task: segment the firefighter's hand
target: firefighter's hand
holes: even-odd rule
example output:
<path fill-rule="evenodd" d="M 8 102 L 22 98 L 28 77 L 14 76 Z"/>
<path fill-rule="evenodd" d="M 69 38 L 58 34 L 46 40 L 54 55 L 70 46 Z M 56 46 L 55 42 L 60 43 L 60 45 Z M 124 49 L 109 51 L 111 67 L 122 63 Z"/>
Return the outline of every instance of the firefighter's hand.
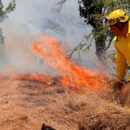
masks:
<path fill-rule="evenodd" d="M 124 81 L 116 81 L 114 82 L 112 88 L 113 86 L 113 91 L 120 90 L 121 91 L 122 90 L 125 83 Z"/>

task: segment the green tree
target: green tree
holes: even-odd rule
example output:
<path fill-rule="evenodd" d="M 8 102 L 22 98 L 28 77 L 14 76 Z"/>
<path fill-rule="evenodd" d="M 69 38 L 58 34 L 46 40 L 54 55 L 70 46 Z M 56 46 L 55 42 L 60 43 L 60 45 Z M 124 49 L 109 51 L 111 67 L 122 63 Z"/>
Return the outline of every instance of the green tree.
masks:
<path fill-rule="evenodd" d="M 104 19 L 106 15 L 107 14 L 113 10 L 121 8 L 128 12 L 130 11 L 130 1 L 128 0 L 111 0 L 107 1 L 103 0 L 90 0 L 92 1 L 86 0 L 78 0 L 79 6 L 79 8 L 80 16 L 84 18 L 84 22 L 91 25 L 93 28 L 92 32 L 89 33 L 92 34 L 93 34 L 93 38 L 95 39 L 96 53 L 99 58 L 102 59 L 102 56 L 103 58 L 106 51 L 109 47 L 111 42 L 112 42 L 113 37 L 111 33 L 108 31 L 107 27 L 104 26 Z M 88 44 L 87 43 L 83 43 L 76 47 L 81 49 L 82 47 L 87 46 L 88 48 Z M 107 42 L 107 46 L 106 44 Z M 88 39 L 88 36 L 87 37 Z"/>
<path fill-rule="evenodd" d="M 8 14 L 12 12 L 12 10 L 13 12 L 16 7 L 16 2 L 17 1 L 13 0 L 8 4 L 6 8 L 4 6 L 1 0 L 0 1 L 0 23 L 4 21 L 4 20 L 8 18 Z M 4 37 L 2 33 L 2 29 L 0 27 L 0 43 L 3 47 L 4 45 Z"/>
<path fill-rule="evenodd" d="M 8 14 L 12 12 L 12 10 L 13 12 L 16 7 L 16 3 L 15 0 L 11 0 L 11 2 L 6 6 L 8 7 L 4 7 L 4 6 L 1 0 L 0 1 L 0 24 L 2 22 L 8 18 Z M 1 27 L 0 28 L 0 63 L 2 63 L 4 65 L 3 63 L 5 63 L 5 59 L 6 59 L 4 54 L 4 50 L 5 46 L 3 33 Z"/>

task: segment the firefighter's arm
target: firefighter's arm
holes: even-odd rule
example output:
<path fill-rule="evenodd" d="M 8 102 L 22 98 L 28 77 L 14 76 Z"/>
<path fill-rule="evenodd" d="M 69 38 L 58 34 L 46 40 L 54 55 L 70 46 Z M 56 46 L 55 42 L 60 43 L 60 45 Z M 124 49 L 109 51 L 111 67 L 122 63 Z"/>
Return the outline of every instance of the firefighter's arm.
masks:
<path fill-rule="evenodd" d="M 126 73 L 126 67 L 127 69 L 126 63 L 126 59 L 125 58 L 120 51 L 116 48 L 116 58 L 115 56 L 116 60 L 116 70 L 117 80 L 119 81 L 124 80 Z"/>

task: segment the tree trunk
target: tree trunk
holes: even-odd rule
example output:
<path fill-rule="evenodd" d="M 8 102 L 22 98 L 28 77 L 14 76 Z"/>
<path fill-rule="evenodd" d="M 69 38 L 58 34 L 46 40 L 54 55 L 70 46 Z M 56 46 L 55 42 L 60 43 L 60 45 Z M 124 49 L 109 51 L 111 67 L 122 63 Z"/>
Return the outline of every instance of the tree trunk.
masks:
<path fill-rule="evenodd" d="M 105 54 L 106 48 L 105 50 L 106 46 L 105 42 L 106 40 L 106 35 L 105 34 L 101 34 L 97 37 L 95 37 L 95 41 L 96 53 L 97 57 L 101 60 L 103 60 L 105 58 Z M 98 35 L 100 31 L 98 28 L 94 28 L 95 30 L 95 34 L 93 35 Z"/>
<path fill-rule="evenodd" d="M 88 24 L 89 24 L 93 27 L 94 35 L 93 33 L 95 40 L 96 54 L 97 56 L 100 60 L 104 58 L 105 54 L 105 48 L 106 48 L 105 44 L 106 38 L 106 34 L 100 33 L 101 31 L 102 26 L 103 28 L 103 23 L 102 19 L 96 16 L 95 18 L 95 15 L 99 15 L 100 16 L 102 14 L 103 4 L 101 0 L 100 3 L 97 5 L 92 3 L 94 3 L 94 0 L 89 1 L 85 0 L 79 0 L 79 6 L 80 16 L 85 18 L 85 22 Z"/>

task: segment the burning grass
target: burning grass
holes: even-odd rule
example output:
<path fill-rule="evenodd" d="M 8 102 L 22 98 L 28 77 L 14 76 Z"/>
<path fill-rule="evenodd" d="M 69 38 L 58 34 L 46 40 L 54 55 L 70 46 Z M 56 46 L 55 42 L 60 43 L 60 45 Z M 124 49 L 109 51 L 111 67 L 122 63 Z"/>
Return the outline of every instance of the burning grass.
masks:
<path fill-rule="evenodd" d="M 130 130 L 130 113 L 129 108 L 125 106 L 123 107 L 115 101 L 114 96 L 111 90 L 109 81 L 112 81 L 102 74 L 97 74 L 88 69 L 79 66 L 74 64 L 67 58 L 66 54 L 62 50 L 59 43 L 55 40 L 57 39 L 48 36 L 44 36 L 31 46 L 34 53 L 38 54 L 48 65 L 51 69 L 57 71 L 58 75 L 57 77 L 47 76 L 49 75 L 35 73 L 25 74 L 20 74 L 14 73 L 5 78 L 2 75 L 0 78 L 1 83 L 0 84 L 1 93 L 0 98 L 1 103 L 0 112 L 5 114 L 0 118 L 0 129 L 6 129 L 10 128 L 10 130 L 18 129 L 21 130 L 39 130 L 42 126 L 43 123 L 48 124 L 57 130 Z M 129 97 L 129 95 L 125 97 Z"/>
<path fill-rule="evenodd" d="M 18 79 L 12 79 L 12 81 L 8 81 L 8 79 L 2 80 L 0 86 L 1 92 L 0 99 L 0 112 L 4 114 L 0 118 L 0 129 L 6 129 L 10 128 L 10 130 L 18 129 L 31 130 L 33 129 L 38 130 L 41 128 L 43 123 L 47 124 L 51 126 L 57 130 L 68 130 L 66 129 L 75 130 L 125 130 L 129 130 L 129 126 L 130 112 L 128 107 L 122 107 L 113 100 L 115 99 L 111 99 L 113 94 L 105 91 L 100 91 L 103 93 L 92 93 L 91 91 L 87 91 L 84 93 L 77 93 L 65 87 L 63 87 L 59 84 L 58 80 L 54 80 L 56 84 L 47 84 L 48 81 L 44 82 L 39 81 L 35 80 L 28 80 L 30 75 L 27 76 L 24 80 Z M 3 85 L 3 89 L 2 87 L 1 85 Z M 50 83 L 50 77 L 49 80 Z"/>
<path fill-rule="evenodd" d="M 43 60 L 47 62 L 48 66 L 57 71 L 59 75 L 62 86 L 67 87 L 68 87 L 74 90 L 97 91 L 100 89 L 106 89 L 106 81 L 102 75 L 100 75 L 96 74 L 88 69 L 79 66 L 74 64 L 72 64 L 70 60 L 62 50 L 60 45 L 56 40 L 55 38 L 47 36 L 42 36 L 37 42 L 33 44 L 32 48 L 33 52 L 34 52 L 43 58 Z"/>

